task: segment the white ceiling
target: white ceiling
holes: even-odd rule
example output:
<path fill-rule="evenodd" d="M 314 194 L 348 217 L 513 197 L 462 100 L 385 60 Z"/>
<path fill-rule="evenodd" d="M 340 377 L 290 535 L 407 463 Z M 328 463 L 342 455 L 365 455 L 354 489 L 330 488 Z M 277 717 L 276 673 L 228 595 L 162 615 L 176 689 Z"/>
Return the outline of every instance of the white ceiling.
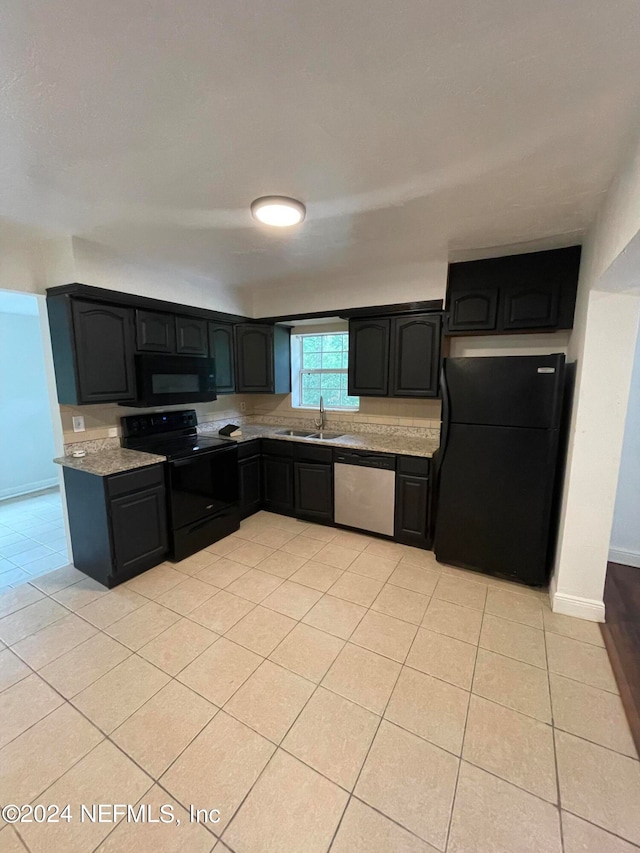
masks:
<path fill-rule="evenodd" d="M 634 124 L 640 96 L 640 3 L 632 0 L 336 0 L 3 0 L 0 9 L 0 216 L 88 238 L 130 257 L 232 286 L 316 286 L 334 278 L 451 257 L 463 257 L 514 244 L 562 245 L 576 242 L 592 218 Z M 256 227 L 247 211 L 252 198 L 273 193 L 292 195 L 308 204 L 308 220 L 293 232 L 275 233 Z"/>

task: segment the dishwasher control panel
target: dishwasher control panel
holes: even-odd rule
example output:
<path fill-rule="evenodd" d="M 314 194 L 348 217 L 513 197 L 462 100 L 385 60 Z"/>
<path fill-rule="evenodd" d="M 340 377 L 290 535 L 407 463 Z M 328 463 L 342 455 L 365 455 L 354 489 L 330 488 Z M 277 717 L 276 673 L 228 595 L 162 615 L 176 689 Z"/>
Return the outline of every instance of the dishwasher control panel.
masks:
<path fill-rule="evenodd" d="M 395 456 L 382 454 L 359 453 L 334 451 L 334 462 L 341 464 L 368 467 L 394 471 L 396 467 L 396 460 Z"/>

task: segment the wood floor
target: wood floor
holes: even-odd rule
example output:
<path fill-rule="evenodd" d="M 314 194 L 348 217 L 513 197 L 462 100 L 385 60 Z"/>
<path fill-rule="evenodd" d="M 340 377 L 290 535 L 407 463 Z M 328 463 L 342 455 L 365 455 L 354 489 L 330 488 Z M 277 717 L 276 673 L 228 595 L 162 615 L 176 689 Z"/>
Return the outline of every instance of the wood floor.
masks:
<path fill-rule="evenodd" d="M 605 588 L 606 623 L 601 625 L 602 634 L 609 654 L 637 750 L 640 754 L 640 569 L 615 563 L 609 563 Z"/>

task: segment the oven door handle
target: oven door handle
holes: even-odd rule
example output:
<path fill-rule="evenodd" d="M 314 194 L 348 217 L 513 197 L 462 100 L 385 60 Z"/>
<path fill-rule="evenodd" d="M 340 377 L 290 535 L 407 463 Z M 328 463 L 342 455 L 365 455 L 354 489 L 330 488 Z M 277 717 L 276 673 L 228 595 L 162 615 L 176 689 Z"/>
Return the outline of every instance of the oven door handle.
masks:
<path fill-rule="evenodd" d="M 234 442 L 234 445 L 227 448 L 216 449 L 198 454 L 182 459 L 174 460 L 168 463 L 171 467 L 176 468 L 183 467 L 194 463 L 199 460 L 208 459 L 214 455 L 219 456 L 227 454 L 231 452 L 237 451 L 237 446 Z"/>

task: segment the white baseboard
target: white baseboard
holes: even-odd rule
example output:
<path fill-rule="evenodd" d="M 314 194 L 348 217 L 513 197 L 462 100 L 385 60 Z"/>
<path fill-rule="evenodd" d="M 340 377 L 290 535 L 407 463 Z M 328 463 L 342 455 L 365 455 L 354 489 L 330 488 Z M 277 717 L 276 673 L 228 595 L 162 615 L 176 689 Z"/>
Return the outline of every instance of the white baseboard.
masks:
<path fill-rule="evenodd" d="M 54 477 L 43 480 L 25 484 L 17 488 L 16 487 L 0 490 L 0 500 L 7 500 L 12 498 L 19 497 L 35 492 L 41 491 L 59 485 L 59 481 L 58 477 Z"/>
<path fill-rule="evenodd" d="M 630 552 L 611 549 L 608 555 L 608 560 L 619 564 L 640 568 L 640 554 L 636 552 Z"/>
<path fill-rule="evenodd" d="M 605 609 L 604 602 L 556 592 L 552 596 L 551 604 L 553 612 L 560 614 L 596 622 L 605 622 Z"/>

